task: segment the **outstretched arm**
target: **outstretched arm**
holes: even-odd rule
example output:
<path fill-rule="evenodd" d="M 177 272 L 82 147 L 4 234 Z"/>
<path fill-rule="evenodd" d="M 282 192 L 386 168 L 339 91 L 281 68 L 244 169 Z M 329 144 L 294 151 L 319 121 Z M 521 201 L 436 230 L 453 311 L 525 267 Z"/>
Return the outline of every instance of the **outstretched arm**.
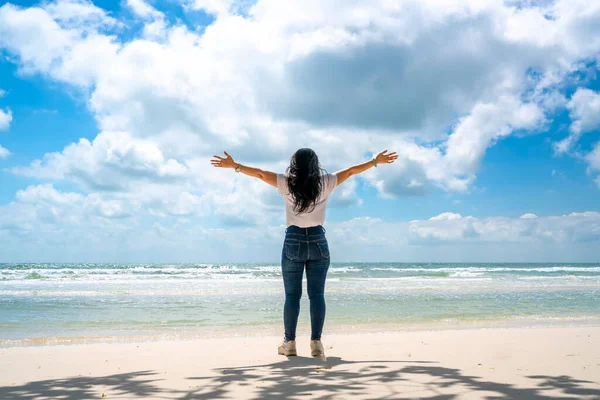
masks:
<path fill-rule="evenodd" d="M 211 164 L 216 167 L 225 168 L 232 168 L 237 170 L 235 171 L 260 179 L 266 183 L 272 186 L 277 187 L 277 177 L 275 173 L 269 171 L 265 171 L 260 169 L 243 165 L 236 162 L 233 159 L 227 152 L 223 152 L 227 157 L 222 157 L 214 155 L 214 159 L 211 160 Z"/>
<path fill-rule="evenodd" d="M 337 186 L 344 182 L 350 177 L 361 173 L 367 170 L 372 167 L 375 167 L 380 164 L 386 164 L 393 163 L 398 157 L 396 153 L 397 152 L 387 153 L 387 149 L 379 153 L 378 153 L 376 157 L 369 161 L 359 164 L 350 167 L 339 171 L 335 173 L 337 177 Z"/>

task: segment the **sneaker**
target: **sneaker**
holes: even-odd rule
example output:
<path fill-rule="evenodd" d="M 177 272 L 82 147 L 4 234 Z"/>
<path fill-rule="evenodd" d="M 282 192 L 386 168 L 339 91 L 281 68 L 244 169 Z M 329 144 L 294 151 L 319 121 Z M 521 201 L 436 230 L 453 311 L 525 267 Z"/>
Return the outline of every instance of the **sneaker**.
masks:
<path fill-rule="evenodd" d="M 326 360 L 323 344 L 322 344 L 321 340 L 311 340 L 310 345 L 311 351 L 311 355 L 316 358 L 323 360 Z"/>
<path fill-rule="evenodd" d="M 278 354 L 286 356 L 295 356 L 297 355 L 296 346 L 296 342 L 295 340 L 289 341 L 284 340 L 279 346 L 278 349 Z"/>

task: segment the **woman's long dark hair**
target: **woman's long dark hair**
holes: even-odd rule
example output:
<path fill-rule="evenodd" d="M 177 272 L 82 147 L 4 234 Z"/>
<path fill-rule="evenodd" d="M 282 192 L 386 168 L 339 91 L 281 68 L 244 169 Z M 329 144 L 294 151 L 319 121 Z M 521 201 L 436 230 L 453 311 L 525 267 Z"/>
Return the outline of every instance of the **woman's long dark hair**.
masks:
<path fill-rule="evenodd" d="M 322 181 L 321 176 L 324 171 L 320 166 L 318 157 L 312 149 L 306 148 L 301 148 L 295 152 L 290 161 L 290 165 L 287 170 L 287 179 L 288 187 L 294 203 L 294 212 L 297 214 L 314 210 L 318 198 L 322 191 Z"/>

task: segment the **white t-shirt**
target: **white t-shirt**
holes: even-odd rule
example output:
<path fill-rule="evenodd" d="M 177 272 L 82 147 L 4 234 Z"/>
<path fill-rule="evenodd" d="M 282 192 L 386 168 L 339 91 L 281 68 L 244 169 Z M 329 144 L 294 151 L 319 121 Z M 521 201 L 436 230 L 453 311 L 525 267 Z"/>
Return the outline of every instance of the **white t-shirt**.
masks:
<path fill-rule="evenodd" d="M 322 175 L 323 182 L 320 195 L 315 204 L 315 208 L 310 212 L 304 212 L 298 215 L 294 211 L 294 205 L 292 196 L 289 192 L 287 181 L 287 176 L 283 174 L 277 174 L 277 187 L 280 194 L 285 198 L 286 222 L 287 226 L 294 225 L 301 227 L 310 227 L 324 224 L 326 211 L 326 205 L 329 197 L 337 185 L 337 176 L 334 174 L 328 174 Z"/>

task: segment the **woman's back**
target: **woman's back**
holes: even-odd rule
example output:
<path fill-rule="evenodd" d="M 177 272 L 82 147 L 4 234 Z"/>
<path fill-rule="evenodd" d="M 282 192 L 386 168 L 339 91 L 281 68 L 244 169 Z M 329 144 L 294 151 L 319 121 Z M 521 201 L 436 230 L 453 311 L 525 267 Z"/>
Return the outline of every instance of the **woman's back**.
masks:
<path fill-rule="evenodd" d="M 284 197 L 286 214 L 286 226 L 294 225 L 300 227 L 307 227 L 323 225 L 325 220 L 327 200 L 337 185 L 337 176 L 334 174 L 327 174 L 321 175 L 322 184 L 320 193 L 314 204 L 314 208 L 301 213 L 296 213 L 294 210 L 295 203 L 292 195 L 289 190 L 287 176 L 283 174 L 277 174 L 277 188 L 280 194 Z"/>

